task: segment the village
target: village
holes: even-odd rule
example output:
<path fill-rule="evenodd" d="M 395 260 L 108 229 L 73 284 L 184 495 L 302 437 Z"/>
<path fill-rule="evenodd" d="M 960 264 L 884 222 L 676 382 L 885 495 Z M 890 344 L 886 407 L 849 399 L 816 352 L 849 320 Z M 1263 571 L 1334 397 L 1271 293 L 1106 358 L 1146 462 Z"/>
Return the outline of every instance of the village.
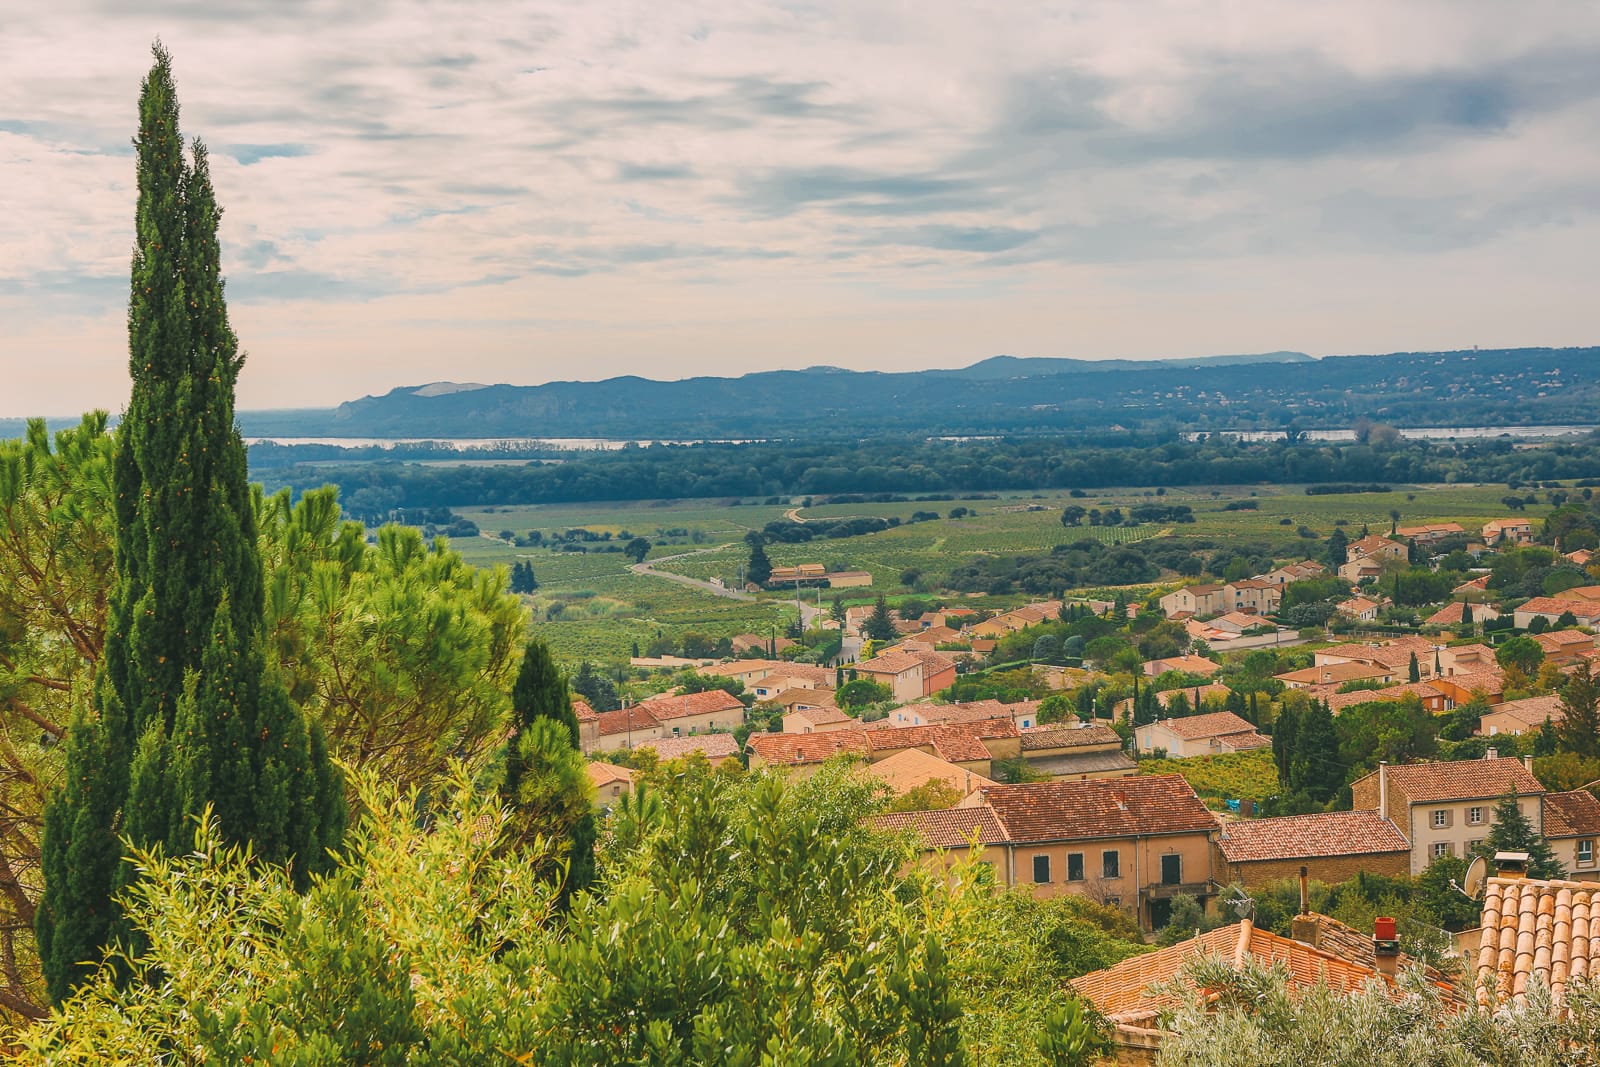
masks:
<path fill-rule="evenodd" d="M 1600 765 L 1595 740 L 1600 582 L 1589 571 L 1590 551 L 1539 547 L 1534 522 L 1508 517 L 1469 533 L 1455 522 L 1366 534 L 1342 546 L 1343 560 L 1292 559 L 1252 578 L 1183 585 L 1141 600 L 1037 600 L 994 614 L 951 605 L 905 620 L 878 606 L 850 607 L 834 624 L 863 648 L 861 660 L 834 668 L 770 658 L 778 643 L 751 635 L 734 643 L 744 657 L 694 663 L 698 692 L 668 691 L 612 712 L 575 704 L 599 806 L 615 805 L 633 789 L 634 769 L 689 758 L 803 777 L 840 762 L 856 763 L 893 801 L 870 825 L 915 840 L 925 864 L 953 873 L 980 866 L 996 886 L 1047 898 L 1072 894 L 1124 911 L 1162 947 L 1071 983 L 1115 1026 L 1119 1057 L 1143 1063 L 1160 1048 L 1162 995 L 1150 992 L 1201 955 L 1287 966 L 1295 983 L 1355 990 L 1416 966 L 1448 1001 L 1516 1001 L 1535 980 L 1556 994 L 1590 970 L 1589 903 L 1600 890 Z M 1382 915 L 1360 930 L 1314 910 L 1310 889 L 1374 878 L 1441 880 L 1470 915 L 1425 939 Z M 1406 572 L 1440 567 L 1441 549 L 1465 553 L 1471 565 L 1406 633 L 1378 623 Z M 1249 754 L 1277 765 L 1280 795 L 1258 799 L 1199 794 L 1182 769 Z M 1315 771 L 1315 736 L 1367 716 L 1392 735 L 1363 758 Z M 1035 686 L 1025 699 L 971 681 L 1005 647 L 1071 651 L 1009 668 Z M 1521 553 L 1576 579 L 1549 582 L 1549 596 L 1496 589 Z M 1298 885 L 1298 906 L 1277 932 L 1256 920 L 1251 892 Z M 1310 588 L 1333 607 L 1321 628 L 1286 625 L 1284 607 Z M 1130 662 L 1137 635 L 1182 635 L 1160 655 Z M 1129 646 L 1103 640 L 1115 632 L 1134 638 Z"/>

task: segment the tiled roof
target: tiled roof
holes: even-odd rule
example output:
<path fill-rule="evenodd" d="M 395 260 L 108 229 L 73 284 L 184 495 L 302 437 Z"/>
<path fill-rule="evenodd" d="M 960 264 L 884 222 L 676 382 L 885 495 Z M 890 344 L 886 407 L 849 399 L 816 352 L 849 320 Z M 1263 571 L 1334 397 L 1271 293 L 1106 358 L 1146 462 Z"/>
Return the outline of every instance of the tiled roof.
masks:
<path fill-rule="evenodd" d="M 734 735 L 730 733 L 709 733 L 646 740 L 637 744 L 636 748 L 651 748 L 655 750 L 659 759 L 665 761 L 687 756 L 695 752 L 703 753 L 708 760 L 715 762 L 728 758 L 737 758 L 740 750 Z"/>
<path fill-rule="evenodd" d="M 797 703 L 820 707 L 836 707 L 836 700 L 833 690 L 797 687 L 786 689 L 767 699 L 767 703 L 786 705 L 790 703 Z"/>
<path fill-rule="evenodd" d="M 869 773 L 883 781 L 899 796 L 934 780 L 940 781 L 964 794 L 981 787 L 995 785 L 991 779 L 967 770 L 945 760 L 917 749 L 907 749 L 868 766 Z"/>
<path fill-rule="evenodd" d="M 1291 988 L 1302 989 L 1324 983 L 1336 992 L 1357 992 L 1380 975 L 1374 969 L 1354 964 L 1334 954 L 1254 927 L 1249 919 L 1148 954 L 1131 957 L 1113 966 L 1070 980 L 1068 984 L 1113 1022 L 1124 1023 L 1152 1020 L 1159 1010 L 1175 1005 L 1170 996 L 1151 994 L 1149 986 L 1170 983 L 1192 959 L 1220 957 L 1238 969 L 1247 956 L 1266 966 L 1281 963 L 1289 970 Z"/>
<path fill-rule="evenodd" d="M 1564 600 L 1546 596 L 1541 596 L 1530 599 L 1514 609 L 1519 612 L 1548 615 L 1558 617 L 1565 612 L 1572 612 L 1576 618 L 1593 617 L 1594 613 L 1600 610 L 1600 606 L 1589 602 L 1573 600 Z"/>
<path fill-rule="evenodd" d="M 1357 615 L 1373 610 L 1380 606 L 1377 602 L 1364 597 L 1354 597 L 1336 604 L 1337 609 L 1348 614 Z"/>
<path fill-rule="evenodd" d="M 990 760 L 991 754 L 983 739 L 1020 736 L 1020 732 L 1010 718 L 988 719 L 970 723 L 937 724 L 866 731 L 866 737 L 871 751 L 876 752 L 927 746 L 932 747 L 937 755 L 952 762 L 970 762 Z"/>
<path fill-rule="evenodd" d="M 1541 726 L 1547 718 L 1554 723 L 1559 723 L 1565 718 L 1565 709 L 1560 696 L 1550 695 L 1512 700 L 1490 707 L 1490 714 L 1506 714 L 1533 727 Z"/>
<path fill-rule="evenodd" d="M 1208 675 L 1220 669 L 1217 663 L 1204 657 L 1192 655 L 1184 655 L 1148 661 L 1145 666 L 1156 666 L 1161 673 L 1174 670 L 1190 673 Z"/>
<path fill-rule="evenodd" d="M 1045 841 L 1214 831 L 1216 824 L 1213 816 L 1180 775 L 1153 775 L 1128 778 L 1001 785 L 979 791 L 987 803 L 996 810 L 1014 841 Z"/>
<path fill-rule="evenodd" d="M 1381 551 L 1387 550 L 1392 552 L 1396 550 L 1404 551 L 1405 546 L 1400 543 L 1379 535 L 1372 535 L 1347 544 L 1347 557 L 1366 556 L 1371 556 Z"/>
<path fill-rule="evenodd" d="M 1122 739 L 1111 727 L 1100 725 L 1077 727 L 1051 724 L 1023 729 L 1021 737 L 1021 749 L 1025 752 L 1063 748 L 1114 745 L 1120 747 Z"/>
<path fill-rule="evenodd" d="M 862 672 L 893 675 L 903 674 L 922 665 L 922 662 L 915 653 L 899 649 L 890 649 L 863 663 L 857 664 L 857 670 Z"/>
<path fill-rule="evenodd" d="M 1049 755 L 1030 755 L 1027 762 L 1033 770 L 1063 779 L 1092 774 L 1104 774 L 1110 772 L 1135 772 L 1139 764 L 1120 749 L 1105 751 L 1071 751 Z"/>
<path fill-rule="evenodd" d="M 1504 693 L 1504 672 L 1497 667 L 1492 667 L 1449 675 L 1432 680 L 1436 686 L 1448 686 L 1465 693 L 1470 693 L 1478 689 L 1490 695 Z"/>
<path fill-rule="evenodd" d="M 808 734 L 772 733 L 750 734 L 746 747 L 764 762 L 775 766 L 807 764 L 821 762 L 841 752 L 851 752 L 867 755 L 869 748 L 866 731 L 847 729 Z"/>
<path fill-rule="evenodd" d="M 593 721 L 597 721 L 597 714 L 588 702 L 580 698 L 572 698 L 571 702 L 577 721 L 581 723 Z"/>
<path fill-rule="evenodd" d="M 1544 834 L 1548 838 L 1588 837 L 1600 836 L 1600 800 L 1587 790 L 1580 789 L 1567 792 L 1547 793 L 1544 799 Z"/>
<path fill-rule="evenodd" d="M 1253 820 L 1230 820 L 1218 842 L 1219 848 L 1229 863 L 1300 859 L 1408 851 L 1411 845 L 1397 827 L 1374 811 L 1351 811 Z"/>
<path fill-rule="evenodd" d="M 1411 693 L 1423 700 L 1446 695 L 1431 683 L 1426 682 L 1408 683 L 1410 682 L 1374 690 L 1363 690 L 1346 693 L 1335 693 L 1325 698 L 1331 710 L 1336 713 L 1344 708 L 1358 704 L 1379 701 L 1396 701 Z"/>
<path fill-rule="evenodd" d="M 743 711 L 743 704 L 738 698 L 720 689 L 711 689 L 699 693 L 656 696 L 640 702 L 638 707 L 647 711 L 661 721 L 733 710 Z"/>
<path fill-rule="evenodd" d="M 855 722 L 856 720 L 833 705 L 829 704 L 824 706 L 802 708 L 792 713 L 815 726 Z"/>
<path fill-rule="evenodd" d="M 999 718 L 1011 718 L 1014 709 L 995 700 L 981 700 L 966 703 L 945 705 L 931 703 L 915 705 L 915 711 L 926 723 L 967 723 Z"/>
<path fill-rule="evenodd" d="M 1215 739 L 1218 746 L 1225 751 L 1250 751 L 1271 747 L 1272 743 L 1270 738 L 1253 731 L 1246 734 L 1230 734 Z"/>
<path fill-rule="evenodd" d="M 602 762 L 589 762 L 586 768 L 592 783 L 598 788 L 617 782 L 632 783 L 632 773 L 629 769 Z"/>
<path fill-rule="evenodd" d="M 1536 977 L 1551 991 L 1558 1005 L 1564 1001 L 1569 983 L 1600 976 L 1600 937 L 1591 936 L 1591 923 L 1600 927 L 1600 883 L 1490 878 L 1485 887 L 1475 985 L 1480 1006 L 1523 1003 L 1529 982 Z"/>
<path fill-rule="evenodd" d="M 1163 720 L 1156 724 L 1186 740 L 1200 740 L 1234 734 L 1254 733 L 1256 727 L 1233 712 L 1224 711 Z"/>
<path fill-rule="evenodd" d="M 1287 683 L 1294 682 L 1305 684 L 1335 684 L 1377 677 L 1392 677 L 1395 668 L 1385 666 L 1381 667 L 1362 662 L 1337 662 L 1284 673 L 1274 676 Z"/>
<path fill-rule="evenodd" d="M 869 824 L 878 829 L 888 831 L 908 831 L 919 838 L 924 847 L 942 849 L 965 848 L 975 835 L 981 845 L 991 845 L 1008 841 L 1005 829 L 991 808 L 978 806 L 945 810 L 890 813 L 873 817 Z"/>
<path fill-rule="evenodd" d="M 642 706 L 612 711 L 596 713 L 598 735 L 603 736 L 612 736 L 637 731 L 657 730 L 661 725 L 659 720 L 647 709 Z"/>
<path fill-rule="evenodd" d="M 1457 625 L 1463 622 L 1465 611 L 1465 602 L 1452 602 L 1430 616 L 1425 621 L 1427 625 L 1443 626 L 1448 625 Z M 1497 617 L 1497 613 L 1493 608 L 1482 605 L 1472 605 L 1473 622 L 1481 621 L 1486 618 Z"/>
<path fill-rule="evenodd" d="M 1524 766 L 1519 759 L 1497 758 L 1446 762 L 1430 762 L 1391 766 L 1386 771 L 1389 782 L 1413 803 L 1455 800 L 1499 798 L 1514 790 L 1521 795 L 1539 795 L 1545 792 L 1544 787 Z M 1360 780 L 1374 778 L 1379 772 L 1375 771 Z"/>
<path fill-rule="evenodd" d="M 1575 630 L 1560 630 L 1533 635 L 1535 641 L 1539 643 L 1546 653 L 1557 653 L 1577 647 L 1595 647 L 1595 636 Z"/>

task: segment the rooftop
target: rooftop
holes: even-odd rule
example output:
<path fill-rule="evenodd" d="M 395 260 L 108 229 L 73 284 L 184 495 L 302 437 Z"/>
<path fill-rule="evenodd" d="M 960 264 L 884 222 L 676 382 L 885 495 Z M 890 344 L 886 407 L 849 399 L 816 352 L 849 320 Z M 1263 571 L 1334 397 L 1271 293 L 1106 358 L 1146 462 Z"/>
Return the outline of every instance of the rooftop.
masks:
<path fill-rule="evenodd" d="M 674 719 L 734 710 L 743 711 L 744 705 L 739 699 L 721 689 L 711 689 L 699 693 L 681 694 L 664 694 L 641 701 L 637 707 L 648 712 L 658 720 L 665 722 Z"/>
<path fill-rule="evenodd" d="M 1411 846 L 1399 829 L 1373 811 L 1351 811 L 1251 820 L 1229 820 L 1217 844 L 1227 862 L 1234 863 L 1312 858 L 1408 851 Z"/>
<path fill-rule="evenodd" d="M 811 734 L 771 733 L 752 733 L 747 740 L 747 749 L 764 762 L 773 766 L 798 765 L 821 762 L 841 752 L 853 752 L 865 756 L 869 751 L 866 731 L 845 729 Z"/>
<path fill-rule="evenodd" d="M 611 736 L 638 731 L 648 731 L 660 728 L 660 721 L 647 709 L 642 706 L 636 706 L 631 708 L 596 713 L 598 735 L 603 736 Z"/>
<path fill-rule="evenodd" d="M 1514 791 L 1522 795 L 1542 795 L 1546 790 L 1519 760 L 1508 758 L 1484 759 L 1448 762 L 1431 762 L 1392 766 L 1385 769 L 1389 782 L 1413 803 L 1454 800 L 1498 798 Z M 1379 772 L 1375 771 L 1359 780 L 1363 782 L 1376 778 Z"/>
<path fill-rule="evenodd" d="M 1223 711 L 1161 720 L 1153 725 L 1158 725 L 1186 740 L 1200 740 L 1236 734 L 1256 733 L 1255 726 L 1233 712 Z"/>
<path fill-rule="evenodd" d="M 1544 812 L 1544 830 L 1546 838 L 1560 838 L 1600 836 L 1600 801 L 1591 793 L 1583 789 L 1546 794 Z"/>
<path fill-rule="evenodd" d="M 1569 983 L 1591 979 L 1600 974 L 1600 940 L 1589 937 L 1591 920 L 1600 918 L 1600 883 L 1507 878 L 1488 878 L 1484 894 L 1475 984 L 1479 1004 L 1488 1007 L 1514 1002 L 1523 1003 L 1529 983 L 1536 978 L 1548 988 L 1559 1006 L 1564 1000 Z"/>
<path fill-rule="evenodd" d="M 875 828 L 887 831 L 907 831 L 919 838 L 924 847 L 941 849 L 966 848 L 975 836 L 981 846 L 1002 843 L 1008 840 L 1005 829 L 991 808 L 978 806 L 944 810 L 891 813 L 874 816 L 868 823 Z"/>
<path fill-rule="evenodd" d="M 653 748 L 659 760 L 666 761 L 689 756 L 700 751 L 709 761 L 716 762 L 729 758 L 737 758 L 740 750 L 734 735 L 730 733 L 710 733 L 676 737 L 650 739 L 636 744 L 635 748 Z"/>
<path fill-rule="evenodd" d="M 1098 724 L 1080 727 L 1057 724 L 1050 724 L 1023 729 L 1021 739 L 1022 752 L 1026 752 L 1071 747 L 1083 747 L 1111 745 L 1120 748 L 1123 739 L 1111 727 Z"/>
<path fill-rule="evenodd" d="M 889 786 L 898 796 L 933 781 L 940 781 L 964 795 L 979 787 L 995 785 L 993 781 L 919 749 L 907 749 L 868 766 L 868 772 Z"/>
<path fill-rule="evenodd" d="M 1216 824 L 1213 816 L 1182 777 L 1174 774 L 1109 779 L 1002 785 L 981 789 L 977 795 L 994 809 L 1015 841 L 1042 841 L 1108 837 L 1122 837 L 1214 831 Z"/>

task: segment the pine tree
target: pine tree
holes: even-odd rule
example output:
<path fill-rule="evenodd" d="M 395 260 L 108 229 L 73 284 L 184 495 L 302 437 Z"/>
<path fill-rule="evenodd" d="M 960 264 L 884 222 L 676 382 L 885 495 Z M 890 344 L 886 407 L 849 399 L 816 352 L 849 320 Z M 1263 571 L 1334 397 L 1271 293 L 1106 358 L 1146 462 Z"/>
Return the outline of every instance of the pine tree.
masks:
<path fill-rule="evenodd" d="M 1600 681 L 1593 676 L 1589 661 L 1583 659 L 1565 682 L 1560 693 L 1563 717 L 1555 732 L 1563 746 L 1580 756 L 1593 758 L 1600 755 Z"/>
<path fill-rule="evenodd" d="M 1497 852 L 1523 852 L 1529 855 L 1527 874 L 1535 879 L 1563 879 L 1567 873 L 1555 855 L 1547 839 L 1535 831 L 1529 819 L 1521 810 L 1517 793 L 1513 790 L 1496 804 L 1493 817 L 1493 825 L 1483 843 L 1476 851 L 1492 864 Z"/>
<path fill-rule="evenodd" d="M 320 728 L 298 713 L 278 679 L 267 673 L 261 640 L 263 580 L 243 444 L 234 422 L 234 386 L 243 361 L 227 317 L 217 235 L 219 217 L 204 147 L 197 141 L 186 159 L 169 56 L 159 45 L 142 89 L 136 150 L 138 205 L 128 321 L 132 394 L 118 430 L 113 479 L 118 536 L 105 651 L 91 710 L 77 716 L 67 742 L 64 784 L 47 804 L 41 862 L 46 888 L 35 920 L 48 992 L 59 1003 L 127 933 L 114 897 L 136 874 L 123 860 L 119 837 L 177 852 L 192 847 L 195 819 L 210 805 L 225 841 L 250 843 L 262 862 L 290 864 L 299 884 L 326 865 L 344 830 L 343 784 L 328 758 Z"/>
<path fill-rule="evenodd" d="M 876 642 L 892 641 L 898 635 L 884 596 L 879 596 L 876 601 L 873 612 L 864 623 L 862 629 L 865 636 Z"/>
<path fill-rule="evenodd" d="M 532 638 L 526 645 L 523 659 L 511 693 L 513 730 L 508 742 L 505 776 L 501 791 L 503 797 L 513 798 L 523 770 L 519 756 L 519 738 L 537 719 L 550 719 L 563 725 L 569 734 L 572 746 L 577 749 L 580 745 L 580 732 L 566 681 L 557 667 L 546 643 L 538 638 Z"/>

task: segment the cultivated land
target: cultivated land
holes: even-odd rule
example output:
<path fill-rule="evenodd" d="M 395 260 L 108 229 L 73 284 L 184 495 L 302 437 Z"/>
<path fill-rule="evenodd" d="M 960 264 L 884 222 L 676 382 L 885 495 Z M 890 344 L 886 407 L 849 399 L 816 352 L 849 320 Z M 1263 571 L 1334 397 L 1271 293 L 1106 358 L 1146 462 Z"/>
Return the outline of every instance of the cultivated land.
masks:
<path fill-rule="evenodd" d="M 629 570 L 631 559 L 619 551 L 594 551 L 614 544 L 623 532 L 650 539 L 659 569 L 701 579 L 735 580 L 748 553 L 743 537 L 794 510 L 805 520 L 863 517 L 898 518 L 904 525 L 880 532 L 847 538 L 767 545 L 774 566 L 820 561 L 831 570 L 867 570 L 875 577 L 872 588 L 822 593 L 856 603 L 912 592 L 901 580 L 906 571 L 917 570 L 937 589 L 939 577 L 973 554 L 1048 553 L 1053 546 L 1084 539 L 1119 542 L 1166 536 L 1265 546 L 1276 556 L 1319 555 L 1339 519 L 1353 538 L 1365 522 L 1374 533 L 1387 532 L 1395 508 L 1404 524 L 1457 521 L 1469 529 L 1506 513 L 1504 484 L 1487 485 L 1397 486 L 1393 492 L 1307 496 L 1303 486 L 1252 486 L 1170 490 L 1158 498 L 1147 488 L 1115 490 L 1074 498 L 1063 492 L 931 501 L 803 505 L 803 500 L 729 506 L 729 501 L 695 500 L 483 508 L 464 501 L 453 510 L 478 524 L 484 535 L 452 542 L 468 561 L 479 566 L 531 561 L 541 588 L 527 600 L 539 621 L 539 631 L 563 660 L 620 661 L 661 633 L 676 639 L 695 631 L 713 638 L 786 626 L 794 618 L 793 593 L 770 592 L 751 602 L 737 602 Z M 1102 509 L 1152 502 L 1190 505 L 1197 519 L 1193 524 L 1064 528 L 1058 518 L 1066 504 Z M 498 537 L 499 531 L 555 533 L 576 527 L 613 535 L 612 543 L 590 543 L 588 553 L 516 546 Z M 1255 499 L 1258 510 L 1224 510 L 1229 501 Z M 909 523 L 913 512 L 938 512 L 938 520 Z M 993 598 L 958 595 L 964 603 L 986 606 Z M 1525 514 L 1536 519 L 1550 507 L 1530 504 Z M 960 519 L 946 518 L 957 507 L 972 513 Z M 546 621 L 547 610 L 559 603 L 559 615 Z M 1299 536 L 1301 526 L 1315 533 L 1316 539 Z"/>

